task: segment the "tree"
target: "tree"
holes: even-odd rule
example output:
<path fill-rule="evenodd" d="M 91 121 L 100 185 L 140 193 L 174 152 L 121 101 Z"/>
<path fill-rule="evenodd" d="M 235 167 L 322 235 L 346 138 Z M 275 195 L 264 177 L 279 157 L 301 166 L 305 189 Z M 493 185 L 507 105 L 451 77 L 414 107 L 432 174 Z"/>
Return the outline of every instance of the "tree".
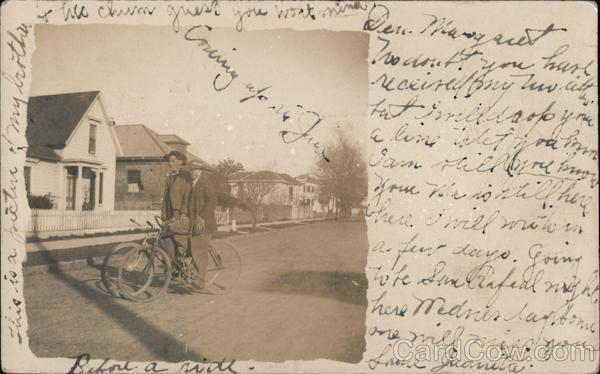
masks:
<path fill-rule="evenodd" d="M 331 203 L 335 204 L 335 217 L 350 215 L 352 207 L 359 205 L 366 198 L 368 191 L 368 180 L 365 157 L 361 148 L 344 130 L 338 129 L 335 133 L 335 140 L 326 147 L 328 160 L 320 157 L 317 161 L 313 172 L 319 181 L 318 199 L 322 205 L 326 205 L 331 212 Z"/>
<path fill-rule="evenodd" d="M 241 198 L 242 202 L 248 206 L 251 212 L 252 220 L 252 227 L 256 229 L 256 225 L 258 213 L 258 209 L 262 204 L 264 197 L 276 189 L 276 185 L 273 183 L 256 180 L 254 181 L 246 181 L 241 185 L 243 189 L 240 193 L 239 197 Z"/>
<path fill-rule="evenodd" d="M 242 163 L 233 160 L 229 158 L 219 161 L 215 168 L 217 173 L 223 176 L 227 179 L 228 176 L 232 174 L 239 171 L 243 171 L 244 167 Z"/>
<path fill-rule="evenodd" d="M 214 166 L 215 170 L 214 181 L 217 195 L 218 205 L 225 208 L 232 208 L 237 204 L 237 200 L 231 194 L 228 185 L 228 177 L 233 173 L 244 170 L 243 164 L 228 158 L 220 161 Z"/>

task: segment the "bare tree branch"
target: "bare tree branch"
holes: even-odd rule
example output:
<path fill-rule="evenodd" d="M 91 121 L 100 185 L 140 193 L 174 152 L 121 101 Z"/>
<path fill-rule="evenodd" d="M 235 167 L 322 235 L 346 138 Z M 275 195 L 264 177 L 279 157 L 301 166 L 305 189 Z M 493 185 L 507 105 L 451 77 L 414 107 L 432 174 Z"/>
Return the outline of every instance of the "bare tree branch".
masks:
<path fill-rule="evenodd" d="M 269 182 L 253 181 L 249 181 L 242 184 L 243 192 L 239 195 L 241 196 L 241 200 L 249 206 L 251 210 L 253 224 L 253 228 L 255 228 L 257 219 L 258 211 L 258 207 L 263 203 L 263 199 L 271 192 L 275 191 L 276 187 L 275 183 Z"/>

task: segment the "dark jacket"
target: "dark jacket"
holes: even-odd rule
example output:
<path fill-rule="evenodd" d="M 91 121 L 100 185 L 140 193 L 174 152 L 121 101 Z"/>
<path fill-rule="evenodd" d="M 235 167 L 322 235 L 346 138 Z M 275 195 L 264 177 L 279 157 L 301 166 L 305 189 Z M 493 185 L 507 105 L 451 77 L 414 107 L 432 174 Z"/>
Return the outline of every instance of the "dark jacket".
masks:
<path fill-rule="evenodd" d="M 198 235 L 204 233 L 213 233 L 217 228 L 215 216 L 215 209 L 217 205 L 217 199 L 214 187 L 210 180 L 206 176 L 202 175 L 192 184 L 192 191 L 190 199 L 190 207 L 189 209 L 192 227 L 192 235 Z M 198 232 L 195 230 L 197 217 L 203 218 L 205 225 L 205 232 Z"/>
<path fill-rule="evenodd" d="M 166 179 L 161 212 L 162 217 L 168 219 L 175 217 L 175 210 L 179 210 L 179 213 L 190 216 L 189 209 L 189 199 L 191 191 L 192 178 L 188 170 L 181 170 L 175 175 L 169 173 Z"/>

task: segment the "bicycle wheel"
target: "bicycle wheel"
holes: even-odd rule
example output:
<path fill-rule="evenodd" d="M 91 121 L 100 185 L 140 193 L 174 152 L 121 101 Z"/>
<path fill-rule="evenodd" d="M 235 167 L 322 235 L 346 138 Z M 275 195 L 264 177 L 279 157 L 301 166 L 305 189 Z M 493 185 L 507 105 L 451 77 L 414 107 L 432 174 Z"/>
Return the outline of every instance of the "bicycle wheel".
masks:
<path fill-rule="evenodd" d="M 111 252 L 106 255 L 103 261 L 101 271 L 101 277 L 103 285 L 110 294 L 115 297 L 119 297 L 120 295 L 118 284 L 118 269 L 123 259 L 123 257 L 133 249 L 140 247 L 140 244 L 133 242 L 127 242 L 116 245 Z"/>
<path fill-rule="evenodd" d="M 167 255 L 160 247 L 155 247 L 153 253 L 151 248 L 147 248 L 140 246 L 130 250 L 123 260 L 118 270 L 118 283 L 121 294 L 128 299 L 137 302 L 149 302 L 154 300 L 160 296 L 167 288 L 171 280 L 171 265 Z"/>
<path fill-rule="evenodd" d="M 242 270 L 242 261 L 238 251 L 234 245 L 227 241 L 221 241 L 217 243 L 211 243 L 209 247 L 208 262 L 205 283 L 207 289 L 211 292 L 219 294 L 229 292 L 241 276 Z"/>

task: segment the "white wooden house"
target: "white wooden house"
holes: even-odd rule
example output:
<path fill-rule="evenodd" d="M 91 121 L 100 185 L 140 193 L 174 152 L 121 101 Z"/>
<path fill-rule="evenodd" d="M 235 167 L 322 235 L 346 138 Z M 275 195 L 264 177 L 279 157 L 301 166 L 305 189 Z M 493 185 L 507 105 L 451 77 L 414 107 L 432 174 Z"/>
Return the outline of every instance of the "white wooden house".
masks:
<path fill-rule="evenodd" d="M 329 208 L 327 205 L 323 206 L 319 200 L 319 180 L 311 175 L 307 173 L 296 177 L 296 180 L 302 184 L 301 195 L 301 199 L 303 203 L 309 205 L 314 212 L 322 213 L 326 213 L 335 203 L 333 198 L 329 200 Z"/>
<path fill-rule="evenodd" d="M 228 182 L 232 196 L 243 199 L 245 194 L 245 190 L 248 184 L 261 184 L 267 186 L 271 186 L 265 189 L 269 191 L 262 200 L 262 204 L 283 205 L 291 206 L 300 204 L 301 194 L 301 184 L 289 175 L 282 173 L 277 173 L 272 171 L 262 170 L 264 171 L 251 172 L 243 171 L 234 173 L 229 176 Z"/>
<path fill-rule="evenodd" d="M 94 91 L 30 97 L 28 104 L 28 125 L 26 133 L 28 144 L 25 172 L 25 178 L 28 195 L 47 196 L 52 200 L 54 209 L 69 211 L 108 211 L 114 209 L 115 166 L 116 158 L 119 152 L 119 147 L 113 127 L 109 120 L 99 91 Z"/>

